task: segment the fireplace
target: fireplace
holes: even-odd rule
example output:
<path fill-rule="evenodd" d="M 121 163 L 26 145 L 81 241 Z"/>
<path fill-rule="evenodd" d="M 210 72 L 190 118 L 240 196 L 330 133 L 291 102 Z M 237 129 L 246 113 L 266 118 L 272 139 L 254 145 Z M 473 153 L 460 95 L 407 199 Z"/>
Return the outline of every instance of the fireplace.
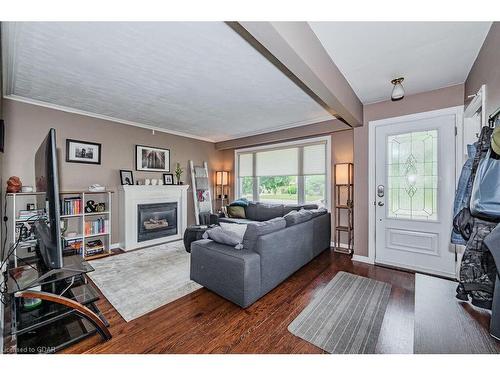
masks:
<path fill-rule="evenodd" d="M 122 185 L 119 189 L 119 204 L 120 242 L 119 247 L 126 251 L 132 250 L 174 241 L 181 240 L 184 232 L 187 227 L 187 191 L 190 185 Z"/>
<path fill-rule="evenodd" d="M 139 204 L 137 206 L 137 242 L 148 241 L 175 235 L 178 234 L 177 221 L 177 202 L 170 202 L 166 203 Z"/>

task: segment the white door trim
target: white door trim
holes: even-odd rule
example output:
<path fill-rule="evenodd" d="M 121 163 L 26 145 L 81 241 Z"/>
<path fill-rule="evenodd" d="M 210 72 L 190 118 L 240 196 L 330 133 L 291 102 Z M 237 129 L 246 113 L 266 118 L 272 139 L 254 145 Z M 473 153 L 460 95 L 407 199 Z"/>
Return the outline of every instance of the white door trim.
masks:
<path fill-rule="evenodd" d="M 455 138 L 456 162 L 456 180 L 460 174 L 463 158 L 461 145 L 463 125 L 463 117 L 464 105 L 401 116 L 372 121 L 368 122 L 368 129 L 369 137 L 368 144 L 369 148 L 368 173 L 368 218 L 369 222 L 368 229 L 368 254 L 366 261 L 373 264 L 375 263 L 375 253 L 376 243 L 375 228 L 376 224 L 375 219 L 375 203 L 376 199 L 375 192 L 375 169 L 376 165 L 375 148 L 375 131 L 377 126 L 388 125 L 394 123 L 419 120 L 444 115 L 455 114 L 457 135 Z"/>

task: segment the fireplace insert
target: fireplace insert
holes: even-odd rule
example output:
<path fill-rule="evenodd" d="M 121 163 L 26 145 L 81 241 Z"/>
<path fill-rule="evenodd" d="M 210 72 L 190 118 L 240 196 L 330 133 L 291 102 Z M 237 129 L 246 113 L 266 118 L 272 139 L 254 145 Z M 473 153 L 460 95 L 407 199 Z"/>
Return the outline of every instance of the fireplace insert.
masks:
<path fill-rule="evenodd" d="M 175 202 L 165 203 L 141 204 L 138 205 L 138 242 L 146 241 L 175 235 L 178 233 L 177 224 L 177 203 Z"/>

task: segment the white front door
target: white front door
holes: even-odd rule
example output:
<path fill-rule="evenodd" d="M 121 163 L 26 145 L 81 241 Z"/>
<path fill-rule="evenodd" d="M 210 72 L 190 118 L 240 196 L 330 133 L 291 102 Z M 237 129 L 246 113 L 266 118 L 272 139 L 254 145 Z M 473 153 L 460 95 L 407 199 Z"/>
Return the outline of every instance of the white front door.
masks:
<path fill-rule="evenodd" d="M 375 259 L 376 263 L 389 265 L 444 276 L 455 277 L 455 253 L 454 246 L 450 244 L 450 233 L 452 226 L 453 204 L 455 189 L 455 136 L 456 114 L 442 114 L 438 113 L 430 112 L 428 116 L 404 117 L 397 121 L 377 124 L 375 131 L 376 146 L 375 185 L 375 232 L 376 240 Z"/>

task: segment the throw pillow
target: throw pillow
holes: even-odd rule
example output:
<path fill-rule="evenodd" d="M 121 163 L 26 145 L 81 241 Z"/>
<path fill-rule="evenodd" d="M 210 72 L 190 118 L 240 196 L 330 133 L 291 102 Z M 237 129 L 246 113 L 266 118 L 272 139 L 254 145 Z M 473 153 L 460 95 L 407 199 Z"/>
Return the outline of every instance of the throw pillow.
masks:
<path fill-rule="evenodd" d="M 238 206 L 227 206 L 227 213 L 230 218 L 239 218 L 244 219 L 246 218 L 245 211 L 244 207 Z"/>
<path fill-rule="evenodd" d="M 205 239 L 211 239 L 215 242 L 226 245 L 233 246 L 238 250 L 243 248 L 242 242 L 241 244 L 242 239 L 237 233 L 227 230 L 227 231 L 220 227 L 216 227 L 211 229 L 210 229 L 205 232 L 202 237 Z"/>
<path fill-rule="evenodd" d="M 243 239 L 245 233 L 247 228 L 247 224 L 229 223 L 221 222 L 220 225 L 224 231 L 228 231 L 232 232 L 236 234 L 240 243 L 242 243 Z"/>
<path fill-rule="evenodd" d="M 229 206 L 235 206 L 248 207 L 249 203 L 249 201 L 245 198 L 240 198 L 232 202 Z"/>
<path fill-rule="evenodd" d="M 294 210 L 285 215 L 284 218 L 286 222 L 287 227 L 295 225 L 309 220 L 313 218 L 313 213 L 309 210 L 301 209 L 297 211 Z"/>
<path fill-rule="evenodd" d="M 274 232 L 282 229 L 286 227 L 286 223 L 285 218 L 279 217 L 266 221 L 262 222 L 248 223 L 247 228 L 245 234 L 243 238 L 243 248 L 250 250 L 254 250 L 259 236 Z"/>

